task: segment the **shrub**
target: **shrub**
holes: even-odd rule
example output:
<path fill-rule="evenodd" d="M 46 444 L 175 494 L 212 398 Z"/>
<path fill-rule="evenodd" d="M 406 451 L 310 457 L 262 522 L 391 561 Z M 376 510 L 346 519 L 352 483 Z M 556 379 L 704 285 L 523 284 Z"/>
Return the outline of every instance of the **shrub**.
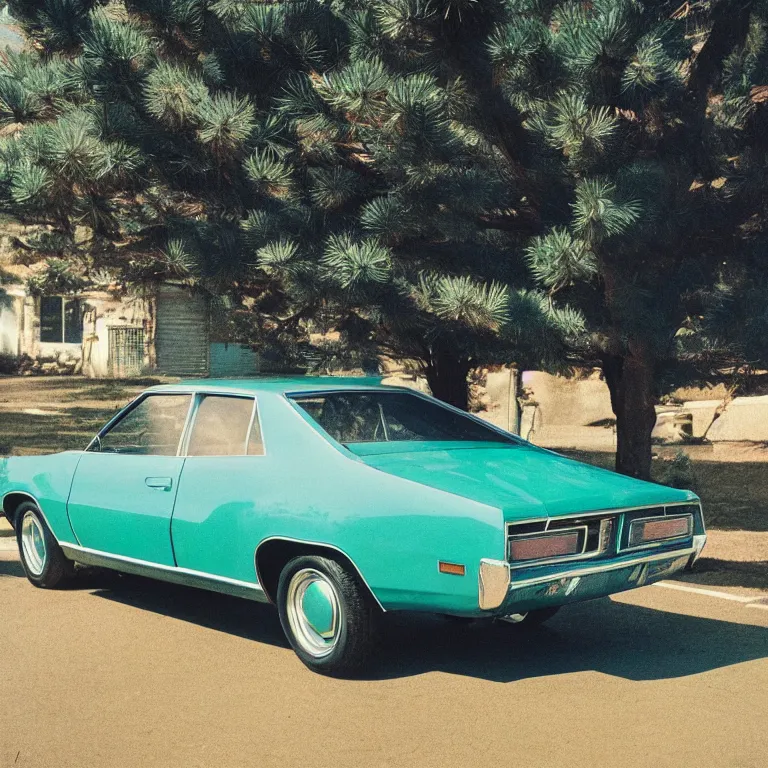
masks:
<path fill-rule="evenodd" d="M 664 457 L 659 460 L 655 474 L 656 481 L 664 485 L 680 489 L 695 490 L 696 482 L 696 475 L 692 460 L 684 451 L 678 450 L 673 457 Z"/>
<path fill-rule="evenodd" d="M 17 374 L 19 371 L 19 358 L 13 355 L 6 353 L 0 353 L 0 374 L 11 375 Z"/>

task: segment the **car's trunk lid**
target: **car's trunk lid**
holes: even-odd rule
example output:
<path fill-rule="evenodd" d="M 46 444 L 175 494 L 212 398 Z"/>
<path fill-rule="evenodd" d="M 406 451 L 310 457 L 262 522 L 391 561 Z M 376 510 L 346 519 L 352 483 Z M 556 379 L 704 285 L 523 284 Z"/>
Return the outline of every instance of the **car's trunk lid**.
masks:
<path fill-rule="evenodd" d="M 350 443 L 347 448 L 367 464 L 384 472 L 502 509 L 507 521 L 545 515 L 560 516 L 583 512 L 686 501 L 687 493 L 620 475 L 613 472 L 574 461 L 528 444 L 407 442 L 397 443 Z"/>

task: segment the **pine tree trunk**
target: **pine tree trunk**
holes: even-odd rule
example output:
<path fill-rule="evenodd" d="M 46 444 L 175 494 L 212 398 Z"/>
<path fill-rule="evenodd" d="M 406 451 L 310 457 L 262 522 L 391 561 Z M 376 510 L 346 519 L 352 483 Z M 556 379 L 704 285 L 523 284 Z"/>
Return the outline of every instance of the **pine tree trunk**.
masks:
<path fill-rule="evenodd" d="M 651 465 L 651 434 L 656 421 L 655 402 L 655 381 L 653 359 L 637 344 L 635 349 L 625 356 L 605 355 L 602 361 L 602 367 L 610 393 L 612 409 L 616 417 L 617 445 L 615 467 L 617 472 L 646 480 L 650 479 Z"/>
<path fill-rule="evenodd" d="M 457 358 L 445 349 L 435 351 L 432 356 L 427 362 L 426 369 L 426 378 L 432 392 L 433 396 L 453 406 L 464 410 L 468 410 L 468 385 L 467 378 L 471 365 L 468 360 Z"/>

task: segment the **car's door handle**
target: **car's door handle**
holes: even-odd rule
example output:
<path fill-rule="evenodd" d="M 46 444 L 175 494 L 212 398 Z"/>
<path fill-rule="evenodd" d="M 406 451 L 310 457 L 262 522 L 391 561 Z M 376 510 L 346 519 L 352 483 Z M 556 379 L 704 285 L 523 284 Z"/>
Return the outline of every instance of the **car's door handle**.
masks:
<path fill-rule="evenodd" d="M 165 490 L 170 490 L 172 486 L 172 477 L 147 477 L 145 480 L 145 484 L 150 488 Z"/>

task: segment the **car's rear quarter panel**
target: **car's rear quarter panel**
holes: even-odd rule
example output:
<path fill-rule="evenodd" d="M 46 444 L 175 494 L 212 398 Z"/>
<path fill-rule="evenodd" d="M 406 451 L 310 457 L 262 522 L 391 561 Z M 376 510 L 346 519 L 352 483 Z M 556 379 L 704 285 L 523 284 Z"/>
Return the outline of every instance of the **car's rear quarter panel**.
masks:
<path fill-rule="evenodd" d="M 278 537 L 332 545 L 346 554 L 361 572 L 379 601 L 388 609 L 440 610 L 462 612 L 478 610 L 478 565 L 481 557 L 504 557 L 503 519 L 500 510 L 378 471 L 332 445 L 303 419 L 284 398 L 266 395 L 258 400 L 266 451 L 264 456 L 188 459 L 182 475 L 172 525 L 174 547 L 179 565 L 246 581 L 254 579 L 254 551 L 267 539 Z M 448 575 L 438 572 L 438 560 L 465 564 L 465 576 Z"/>

